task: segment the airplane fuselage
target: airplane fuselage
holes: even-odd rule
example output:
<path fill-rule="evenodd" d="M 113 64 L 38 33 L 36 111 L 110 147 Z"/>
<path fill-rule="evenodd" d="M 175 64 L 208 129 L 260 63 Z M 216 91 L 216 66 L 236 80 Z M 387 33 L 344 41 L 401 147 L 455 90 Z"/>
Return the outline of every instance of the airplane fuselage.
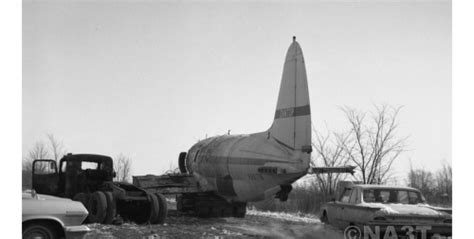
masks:
<path fill-rule="evenodd" d="M 189 171 L 195 175 L 199 182 L 201 187 L 205 190 L 213 191 L 230 201 L 238 201 L 242 202 L 259 201 L 271 197 L 281 190 L 281 185 L 289 185 L 308 172 L 310 158 L 310 154 L 300 151 L 295 151 L 280 143 L 276 140 L 269 136 L 268 132 L 264 132 L 248 135 L 227 135 L 214 137 L 203 140 L 194 145 L 187 154 L 186 165 Z"/>

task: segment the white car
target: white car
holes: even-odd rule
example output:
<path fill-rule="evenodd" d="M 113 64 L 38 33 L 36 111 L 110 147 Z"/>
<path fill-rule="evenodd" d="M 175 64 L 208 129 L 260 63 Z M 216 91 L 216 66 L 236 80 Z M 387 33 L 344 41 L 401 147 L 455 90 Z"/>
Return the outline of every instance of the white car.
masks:
<path fill-rule="evenodd" d="M 88 212 L 82 203 L 63 198 L 40 194 L 36 194 L 35 190 L 27 190 L 22 193 L 22 224 L 23 238 L 40 238 L 45 239 L 68 238 L 83 238 L 86 233 L 91 230 L 86 226 L 81 224 L 88 215 Z"/>

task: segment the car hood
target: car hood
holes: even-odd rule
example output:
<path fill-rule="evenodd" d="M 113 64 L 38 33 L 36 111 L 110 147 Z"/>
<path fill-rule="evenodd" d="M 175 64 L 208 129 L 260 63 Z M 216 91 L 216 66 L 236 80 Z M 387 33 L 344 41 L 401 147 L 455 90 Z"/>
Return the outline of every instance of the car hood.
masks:
<path fill-rule="evenodd" d="M 406 215 L 429 216 L 443 216 L 447 215 L 446 213 L 436 210 L 427 205 L 423 204 L 409 205 L 411 204 L 392 204 L 372 203 L 368 203 L 363 206 L 375 208 L 380 208 L 379 214 L 388 215 Z"/>
<path fill-rule="evenodd" d="M 50 200 L 59 201 L 72 201 L 71 199 L 58 197 L 49 195 L 41 194 L 36 194 L 36 197 L 35 197 L 30 193 L 32 192 L 22 192 L 22 198 L 25 199 L 32 199 L 43 200 L 47 200 L 52 201 Z"/>

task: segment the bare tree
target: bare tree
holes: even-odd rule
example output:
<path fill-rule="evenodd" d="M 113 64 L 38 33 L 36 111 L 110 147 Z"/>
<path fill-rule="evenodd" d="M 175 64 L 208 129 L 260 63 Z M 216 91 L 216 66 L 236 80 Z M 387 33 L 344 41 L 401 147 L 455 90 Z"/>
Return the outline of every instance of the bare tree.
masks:
<path fill-rule="evenodd" d="M 32 162 L 36 159 L 44 159 L 48 158 L 49 152 L 47 148 L 43 142 L 41 141 L 37 141 L 31 150 L 29 150 L 27 156 L 23 159 L 22 166 L 24 167 L 22 167 L 24 171 L 31 171 L 32 167 Z"/>
<path fill-rule="evenodd" d="M 48 157 L 49 153 L 47 148 L 43 142 L 41 141 L 37 141 L 33 147 L 28 153 L 24 159 L 23 157 L 22 164 L 22 185 L 23 189 L 31 188 L 32 167 L 33 165 L 32 164 L 35 159 L 44 159 Z M 44 171 L 44 168 L 37 168 L 34 170 L 43 171 Z M 44 167 L 44 165 L 39 165 L 40 167 Z"/>
<path fill-rule="evenodd" d="M 391 167 L 394 161 L 405 149 L 406 145 L 405 143 L 407 138 L 397 138 L 396 131 L 398 127 L 397 122 L 397 117 L 401 107 L 396 108 L 385 105 L 375 106 L 376 110 L 374 113 L 370 114 L 370 118 L 366 117 L 369 114 L 347 107 L 343 107 L 342 110 L 345 114 L 351 126 L 348 139 L 339 138 L 345 152 L 351 161 L 355 163 L 360 173 L 359 180 L 368 184 L 376 184 L 385 183 L 391 176 Z"/>
<path fill-rule="evenodd" d="M 424 195 L 427 195 L 432 193 L 434 188 L 435 188 L 435 183 L 434 178 L 432 173 L 426 170 L 420 169 L 411 169 L 408 175 L 408 186 L 411 187 L 419 189 Z"/>
<path fill-rule="evenodd" d="M 416 169 L 410 168 L 407 179 L 407 185 L 418 189 L 421 191 L 429 203 L 445 206 L 450 205 L 452 201 L 452 168 L 450 164 L 446 163 L 445 162 L 439 170 L 434 173 L 422 168 Z"/>
<path fill-rule="evenodd" d="M 450 202 L 452 198 L 452 166 L 448 163 L 444 163 L 442 167 L 436 174 L 436 178 L 437 194 L 442 197 L 445 198 Z"/>
<path fill-rule="evenodd" d="M 346 133 L 344 134 L 332 133 L 322 134 L 313 129 L 313 132 L 315 136 L 315 140 L 313 141 L 312 145 L 315 150 L 311 163 L 311 167 L 337 167 L 346 166 L 349 160 L 344 149 L 344 145 L 350 135 Z M 345 178 L 347 174 L 335 173 L 328 173 L 326 174 L 316 174 L 317 184 L 323 196 L 323 201 L 327 201 L 327 199 L 335 194 L 336 190 L 337 182 Z"/>
<path fill-rule="evenodd" d="M 66 152 L 62 143 L 52 134 L 47 134 L 47 138 L 49 143 L 49 146 L 51 150 L 51 155 L 54 160 L 58 163 L 59 159 L 66 154 Z"/>
<path fill-rule="evenodd" d="M 114 169 L 116 173 L 116 180 L 122 182 L 128 182 L 130 181 L 131 173 L 131 160 L 129 157 L 122 154 L 118 154 L 120 155 L 116 157 Z"/>

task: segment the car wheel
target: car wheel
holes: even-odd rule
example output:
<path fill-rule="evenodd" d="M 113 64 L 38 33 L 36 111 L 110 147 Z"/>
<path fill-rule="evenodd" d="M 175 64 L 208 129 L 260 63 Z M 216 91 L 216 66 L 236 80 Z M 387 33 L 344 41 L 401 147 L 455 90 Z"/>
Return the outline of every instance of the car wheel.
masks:
<path fill-rule="evenodd" d="M 54 239 L 58 238 L 56 228 L 50 223 L 40 222 L 38 223 L 32 223 L 28 225 L 23 229 L 22 238 L 25 239 L 33 239 L 37 238 L 48 239 Z"/>

